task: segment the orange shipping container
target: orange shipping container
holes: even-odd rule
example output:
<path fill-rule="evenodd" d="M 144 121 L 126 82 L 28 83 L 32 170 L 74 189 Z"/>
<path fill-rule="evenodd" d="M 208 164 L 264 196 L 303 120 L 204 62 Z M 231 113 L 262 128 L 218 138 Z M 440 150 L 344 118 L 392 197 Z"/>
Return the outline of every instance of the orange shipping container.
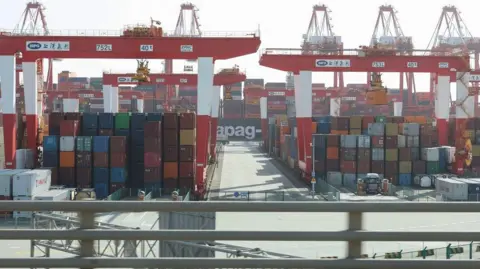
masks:
<path fill-rule="evenodd" d="M 178 178 L 178 163 L 176 162 L 164 162 L 164 172 L 163 170 L 164 175 L 164 179 L 173 178 Z"/>
<path fill-rule="evenodd" d="M 67 167 L 72 168 L 70 167 L 75 167 L 75 152 L 60 152 L 60 167 Z"/>
<path fill-rule="evenodd" d="M 327 159 L 339 159 L 339 149 L 336 147 L 328 147 L 327 150 Z"/>
<path fill-rule="evenodd" d="M 314 135 L 317 131 L 317 123 L 316 122 L 312 122 L 311 127 L 311 131 Z"/>

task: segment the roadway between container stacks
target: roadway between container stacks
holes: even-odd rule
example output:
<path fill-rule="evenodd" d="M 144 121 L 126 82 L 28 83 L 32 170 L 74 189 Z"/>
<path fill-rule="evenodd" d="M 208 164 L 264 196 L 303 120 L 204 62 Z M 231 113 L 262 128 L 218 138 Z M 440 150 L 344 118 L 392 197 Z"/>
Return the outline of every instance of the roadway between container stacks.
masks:
<path fill-rule="evenodd" d="M 280 201 L 281 197 L 286 197 L 285 201 L 310 199 L 307 189 L 296 188 L 273 164 L 268 158 L 258 150 L 258 146 L 254 143 L 246 142 L 232 142 L 224 148 L 223 163 L 219 163 L 221 180 L 218 194 L 210 193 L 211 200 L 244 200 L 249 199 L 253 202 L 264 201 L 266 196 L 268 201 Z M 216 215 L 216 229 L 221 230 L 308 231 L 338 231 L 346 229 L 347 217 L 345 213 L 229 213 L 221 212 Z M 367 213 L 363 222 L 365 230 L 383 231 L 476 231 L 480 222 L 479 214 L 441 213 Z M 263 250 L 310 258 L 318 258 L 332 256 L 345 257 L 346 242 L 262 242 L 228 241 L 223 243 L 252 248 L 259 248 Z M 434 258 L 445 259 L 447 242 L 368 242 L 363 244 L 363 253 L 372 257 L 375 253 L 381 260 L 385 252 L 395 252 L 403 250 L 405 259 L 418 259 L 417 252 L 425 247 L 429 249 L 444 248 L 435 252 L 436 256 L 427 257 L 427 259 Z M 453 255 L 452 259 L 468 259 L 468 247 L 464 246 L 466 253 Z M 455 246 L 468 244 L 471 242 L 448 242 Z M 480 252 L 475 252 L 475 243 L 473 255 L 474 259 L 480 258 Z M 285 196 L 272 193 L 276 191 L 286 191 Z M 254 195 L 244 196 L 253 191 L 260 192 Z"/>

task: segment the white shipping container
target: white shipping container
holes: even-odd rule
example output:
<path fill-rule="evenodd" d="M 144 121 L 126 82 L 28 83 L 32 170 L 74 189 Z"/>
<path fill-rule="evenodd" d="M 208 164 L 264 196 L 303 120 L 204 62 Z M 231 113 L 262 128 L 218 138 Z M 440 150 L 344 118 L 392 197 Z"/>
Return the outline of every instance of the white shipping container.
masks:
<path fill-rule="evenodd" d="M 29 149 L 17 149 L 16 152 L 16 156 L 15 160 L 17 169 L 32 169 L 35 167 L 35 163 L 33 155 L 33 151 Z"/>
<path fill-rule="evenodd" d="M 19 169 L 13 169 L 15 170 L 7 169 L 3 169 L 5 170 L 0 170 L 0 196 L 8 197 L 12 197 L 12 186 L 13 176 L 20 173 L 25 172 L 31 170 Z"/>
<path fill-rule="evenodd" d="M 406 142 L 407 138 L 406 140 L 406 136 L 402 135 L 398 135 L 397 138 L 397 144 L 399 148 L 403 148 L 407 147 Z"/>
<path fill-rule="evenodd" d="M 359 135 L 358 138 L 358 147 L 361 148 L 370 148 L 371 146 L 371 141 L 370 136 L 363 135 Z"/>
<path fill-rule="evenodd" d="M 12 187 L 12 192 L 13 196 L 34 196 L 42 192 L 49 190 L 51 183 L 51 170 L 31 170 L 26 172 L 25 172 L 14 175 Z"/>
<path fill-rule="evenodd" d="M 60 137 L 60 151 L 65 152 L 71 152 L 75 151 L 75 137 L 71 136 L 64 136 Z"/>
<path fill-rule="evenodd" d="M 13 214 L 13 218 L 25 218 L 29 219 L 32 218 L 32 211 L 14 211 Z M 19 197 L 14 197 L 13 200 L 16 201 L 29 201 L 34 200 L 35 197 L 27 196 L 23 196 Z"/>
<path fill-rule="evenodd" d="M 437 194 L 443 195 L 447 200 L 460 201 L 464 201 L 468 200 L 468 184 L 459 181 L 451 178 L 447 178 L 437 177 L 435 183 Z"/>
<path fill-rule="evenodd" d="M 42 192 L 35 196 L 34 200 L 57 201 L 59 201 L 70 200 L 71 196 L 70 193 L 72 192 L 68 189 L 54 189 L 52 190 L 48 190 L 44 192 Z"/>
<path fill-rule="evenodd" d="M 63 112 L 79 112 L 79 99 L 70 99 L 67 98 L 63 99 Z"/>
<path fill-rule="evenodd" d="M 439 161 L 439 156 L 440 156 L 438 147 L 433 147 L 435 148 L 423 148 L 422 151 L 422 160 L 427 161 Z"/>

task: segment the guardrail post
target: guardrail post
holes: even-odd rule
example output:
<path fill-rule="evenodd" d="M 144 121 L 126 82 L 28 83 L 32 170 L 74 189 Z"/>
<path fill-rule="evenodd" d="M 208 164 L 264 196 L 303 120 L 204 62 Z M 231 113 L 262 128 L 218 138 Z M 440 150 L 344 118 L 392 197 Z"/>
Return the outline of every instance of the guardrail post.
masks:
<path fill-rule="evenodd" d="M 451 243 L 447 245 L 446 250 L 446 259 L 450 259 L 451 257 L 451 248 L 450 250 L 451 246 Z"/>
<path fill-rule="evenodd" d="M 473 259 L 473 240 L 469 245 L 469 259 Z"/>
<path fill-rule="evenodd" d="M 422 250 L 422 258 L 425 259 L 426 259 L 426 255 L 427 247 L 423 247 L 425 248 Z"/>
<path fill-rule="evenodd" d="M 88 211 L 82 211 L 79 213 L 80 219 L 80 229 L 94 229 L 95 227 L 95 223 L 94 218 L 95 220 L 94 212 Z M 86 240 L 82 239 L 81 241 L 80 239 L 80 256 L 83 257 L 93 257 L 94 255 L 94 241 L 92 240 Z M 80 268 L 83 269 L 88 269 L 86 268 Z"/>
<path fill-rule="evenodd" d="M 362 216 L 363 212 L 349 212 L 348 215 L 348 230 L 351 231 L 357 231 L 362 230 Z M 362 253 L 362 243 L 363 242 L 355 240 L 357 241 L 348 241 L 348 252 L 347 256 L 349 259 L 353 259 L 360 258 Z"/>

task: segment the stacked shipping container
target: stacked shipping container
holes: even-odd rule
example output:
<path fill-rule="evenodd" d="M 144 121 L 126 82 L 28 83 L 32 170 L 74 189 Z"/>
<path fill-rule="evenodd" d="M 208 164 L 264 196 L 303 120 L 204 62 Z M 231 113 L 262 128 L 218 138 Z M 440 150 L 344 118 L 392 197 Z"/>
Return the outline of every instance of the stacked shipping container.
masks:
<path fill-rule="evenodd" d="M 146 188 L 162 187 L 162 165 L 162 122 L 158 120 L 159 121 L 146 121 L 144 128 L 144 141 L 145 146 L 144 161 L 144 184 Z"/>
<path fill-rule="evenodd" d="M 163 184 L 164 188 L 169 189 L 177 188 L 178 184 L 178 179 L 179 167 L 178 163 L 179 151 L 179 121 L 177 113 L 165 113 L 163 122 L 164 126 L 163 135 L 164 135 L 163 144 L 164 149 L 163 176 Z"/>
<path fill-rule="evenodd" d="M 222 102 L 222 112 L 223 118 L 232 119 L 244 118 L 243 117 L 244 113 L 243 109 L 244 105 L 243 100 L 225 100 L 225 98 Z"/>
<path fill-rule="evenodd" d="M 180 114 L 179 119 L 180 136 L 179 143 L 179 150 L 178 159 L 179 163 L 178 168 L 179 172 L 178 173 L 179 178 L 178 183 L 178 187 L 184 189 L 189 189 L 193 188 L 194 184 L 194 170 L 195 166 L 194 162 L 195 160 L 194 156 L 195 152 L 196 136 L 196 129 L 195 118 L 194 114 L 190 113 L 183 113 L 185 114 Z"/>

